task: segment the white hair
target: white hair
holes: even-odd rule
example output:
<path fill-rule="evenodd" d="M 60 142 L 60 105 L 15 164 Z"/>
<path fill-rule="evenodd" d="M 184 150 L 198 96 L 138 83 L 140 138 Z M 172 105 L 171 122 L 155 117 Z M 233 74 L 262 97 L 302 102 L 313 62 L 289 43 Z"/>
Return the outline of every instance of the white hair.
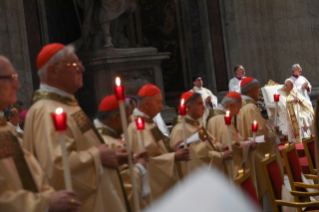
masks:
<path fill-rule="evenodd" d="M 293 80 L 292 80 L 289 78 L 285 80 L 285 86 L 286 84 L 286 83 L 290 81 L 291 82 L 294 84 Z"/>
<path fill-rule="evenodd" d="M 66 46 L 51 57 L 49 61 L 48 61 L 38 70 L 38 74 L 41 80 L 46 80 L 47 78 L 47 67 L 51 64 L 57 63 L 61 61 L 71 54 L 74 53 L 75 49 L 76 48 L 72 45 L 67 45 L 69 46 Z"/>
<path fill-rule="evenodd" d="M 292 66 L 292 71 L 296 70 L 297 68 L 298 65 L 302 71 L 302 69 L 301 66 L 299 64 L 295 64 L 293 65 Z"/>
<path fill-rule="evenodd" d="M 222 100 L 221 102 L 221 106 L 222 104 L 225 108 L 226 107 L 231 103 L 235 104 L 239 104 L 242 100 L 238 99 L 225 96 Z"/>
<path fill-rule="evenodd" d="M 258 85 L 259 85 L 259 81 L 257 79 L 253 79 L 252 81 L 248 83 L 241 87 L 241 94 L 246 95 L 249 93 L 249 89 Z"/>

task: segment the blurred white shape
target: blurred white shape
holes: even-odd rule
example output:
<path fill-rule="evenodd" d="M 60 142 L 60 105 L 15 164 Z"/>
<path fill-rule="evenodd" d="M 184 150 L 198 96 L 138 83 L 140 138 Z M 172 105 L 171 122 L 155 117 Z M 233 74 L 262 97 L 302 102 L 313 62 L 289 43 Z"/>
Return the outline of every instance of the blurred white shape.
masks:
<path fill-rule="evenodd" d="M 153 205 L 143 212 L 254 212 L 259 211 L 245 194 L 244 194 L 239 190 L 229 181 L 227 177 L 218 170 L 212 168 L 211 170 L 201 169 L 191 174 L 184 180 L 177 185 L 172 189 L 163 197 Z"/>

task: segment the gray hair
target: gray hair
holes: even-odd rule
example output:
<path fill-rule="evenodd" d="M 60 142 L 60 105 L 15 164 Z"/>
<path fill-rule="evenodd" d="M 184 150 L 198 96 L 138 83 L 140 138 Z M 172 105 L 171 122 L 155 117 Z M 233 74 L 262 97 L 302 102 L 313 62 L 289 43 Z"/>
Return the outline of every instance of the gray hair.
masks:
<path fill-rule="evenodd" d="M 66 57 L 75 52 L 75 47 L 73 45 L 70 45 L 66 46 L 51 57 L 49 61 L 48 61 L 38 70 L 38 74 L 41 80 L 46 80 L 47 78 L 47 67 L 51 64 L 57 63 L 61 61 Z"/>
<path fill-rule="evenodd" d="M 111 111 L 102 111 L 98 110 L 97 115 L 97 117 L 98 119 L 103 121 L 111 119 L 114 115 L 119 114 L 120 114 L 120 109 L 118 108 L 116 109 L 115 109 Z M 129 100 L 125 100 L 125 106 L 124 104 L 125 108 L 126 108 L 130 106 L 130 104 Z"/>
<path fill-rule="evenodd" d="M 152 96 L 148 97 L 145 97 L 137 96 L 137 107 L 140 107 L 143 103 L 144 101 L 152 99 Z"/>
<path fill-rule="evenodd" d="M 293 79 L 292 81 L 289 77 L 288 79 L 286 79 L 284 84 L 286 85 L 286 83 L 290 81 L 291 82 L 294 84 Z"/>
<path fill-rule="evenodd" d="M 295 64 L 293 65 L 292 66 L 292 71 L 296 70 L 297 68 L 298 65 L 302 71 L 302 69 L 301 66 L 299 64 Z"/>
<path fill-rule="evenodd" d="M 222 100 L 221 103 L 222 106 L 227 107 L 230 103 L 237 104 L 241 103 L 242 100 L 238 99 L 225 96 Z"/>
<path fill-rule="evenodd" d="M 183 104 L 186 105 L 194 105 L 192 104 L 196 103 L 197 98 L 202 96 L 201 95 L 200 93 L 195 93 Z"/>
<path fill-rule="evenodd" d="M 241 94 L 246 95 L 249 93 L 249 89 L 258 85 L 259 85 L 259 81 L 256 79 L 253 80 L 245 85 L 241 87 Z"/>

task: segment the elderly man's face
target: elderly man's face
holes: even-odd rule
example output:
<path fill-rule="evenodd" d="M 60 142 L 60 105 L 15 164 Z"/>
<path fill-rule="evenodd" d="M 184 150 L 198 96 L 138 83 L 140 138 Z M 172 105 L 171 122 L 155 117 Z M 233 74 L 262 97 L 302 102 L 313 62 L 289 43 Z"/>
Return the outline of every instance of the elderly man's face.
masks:
<path fill-rule="evenodd" d="M 56 65 L 57 72 L 57 78 L 60 85 L 63 90 L 69 93 L 74 93 L 80 88 L 83 86 L 83 77 L 82 75 L 85 70 L 75 53 L 73 53 L 68 56 L 62 61 Z"/>
<path fill-rule="evenodd" d="M 286 84 L 286 88 L 290 91 L 292 90 L 294 86 L 292 82 L 290 81 L 289 80 Z"/>
<path fill-rule="evenodd" d="M 154 118 L 163 108 L 162 99 L 162 94 L 160 93 L 156 95 L 147 100 L 145 100 L 144 104 L 144 108 L 148 116 L 150 116 L 150 118 Z"/>
<path fill-rule="evenodd" d="M 236 72 L 236 75 L 241 78 L 241 77 L 245 76 L 245 70 L 243 66 L 239 66 Z"/>
<path fill-rule="evenodd" d="M 302 71 L 301 67 L 299 66 L 298 65 L 294 71 L 294 75 L 299 75 L 297 76 L 301 75 Z"/>
<path fill-rule="evenodd" d="M 0 57 L 0 94 L 1 98 L 0 101 L 0 105 L 2 105 L 5 107 L 8 105 L 17 101 L 16 91 L 20 86 L 17 76 L 16 72 L 11 63 L 8 59 L 1 56 Z"/>

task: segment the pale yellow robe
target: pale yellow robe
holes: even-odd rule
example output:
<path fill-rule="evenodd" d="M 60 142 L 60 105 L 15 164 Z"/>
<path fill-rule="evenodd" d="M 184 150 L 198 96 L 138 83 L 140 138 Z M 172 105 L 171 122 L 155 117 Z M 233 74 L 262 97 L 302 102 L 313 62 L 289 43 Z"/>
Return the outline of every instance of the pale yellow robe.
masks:
<path fill-rule="evenodd" d="M 167 191 L 174 186 L 174 185 L 178 180 L 177 171 L 175 163 L 175 152 L 169 152 L 166 147 L 169 143 L 165 145 L 162 139 L 158 140 L 153 135 L 151 132 L 151 128 L 156 128 L 160 131 L 154 123 L 148 123 L 153 121 L 149 119 L 149 122 L 145 122 L 145 129 L 143 132 L 145 143 L 145 147 L 149 154 L 150 158 L 148 165 L 148 178 L 151 191 L 152 200 L 156 200 L 160 197 Z M 128 130 L 131 147 L 134 152 L 139 152 L 143 150 L 142 145 L 135 122 L 133 121 L 129 124 Z"/>
<path fill-rule="evenodd" d="M 23 146 L 33 154 L 37 158 L 48 177 L 50 184 L 57 190 L 65 189 L 63 177 L 63 168 L 61 156 L 61 148 L 59 142 L 59 134 L 55 131 L 51 115 L 59 106 L 67 113 L 67 129 L 65 132 L 65 139 L 72 179 L 73 188 L 82 204 L 81 212 L 95 211 L 100 212 L 108 211 L 112 212 L 117 211 L 121 212 L 125 210 L 123 195 L 120 191 L 119 180 L 115 169 L 104 168 L 101 162 L 98 147 L 101 143 L 93 129 L 94 125 L 87 117 L 78 105 L 77 101 L 49 92 L 42 91 L 40 92 L 35 92 L 34 101 L 36 101 L 31 107 L 27 115 L 25 125 Z"/>
<path fill-rule="evenodd" d="M 276 154 L 278 158 L 278 164 L 283 172 L 281 157 L 278 151 L 276 143 L 276 138 L 273 130 L 269 128 L 266 124 L 266 120 L 261 116 L 260 112 L 254 102 L 250 100 L 243 100 L 243 105 L 240 111 L 237 115 L 237 128 L 240 134 L 242 135 L 243 139 L 247 139 L 249 137 L 253 137 L 252 127 L 252 123 L 256 120 L 258 124 L 258 131 L 256 132 L 256 136 L 264 135 L 266 142 L 258 144 L 258 148 L 253 151 L 254 157 L 254 165 L 250 164 L 248 165 L 251 170 L 253 176 L 257 181 L 257 193 L 259 200 L 263 197 L 267 189 L 263 171 L 261 167 L 261 161 L 265 158 L 265 154 Z"/>
<path fill-rule="evenodd" d="M 245 162 L 251 160 L 250 141 L 243 141 L 240 135 L 236 130 L 233 125 L 230 125 L 231 133 L 231 141 L 233 153 L 234 173 L 235 177 L 236 176 L 239 170 L 242 169 Z M 207 131 L 215 137 L 214 145 L 218 147 L 219 149 L 224 145 L 229 144 L 228 135 L 227 130 L 228 132 L 228 128 L 224 121 L 224 114 L 219 114 L 209 119 L 207 126 Z M 228 170 L 228 175 L 229 177 L 230 169 L 229 171 L 230 166 L 227 166 Z M 250 168 L 248 167 L 246 166 L 246 168 Z"/>
<path fill-rule="evenodd" d="M 187 162 L 188 164 L 190 173 L 198 168 L 204 166 L 209 167 L 209 165 L 213 165 L 220 169 L 223 164 L 223 152 L 215 151 L 207 139 L 203 140 L 205 141 L 199 140 L 189 145 L 190 156 L 191 160 Z M 171 134 L 170 141 L 170 145 L 172 149 L 173 149 L 177 142 L 183 140 L 183 130 L 182 123 L 177 123 L 174 127 Z M 197 122 L 186 118 L 185 131 L 186 129 L 186 138 L 188 138 L 199 130 L 201 129 L 201 124 Z M 179 162 L 182 167 L 182 172 L 180 178 L 183 178 L 186 174 L 186 162 Z M 214 138 L 210 137 L 210 141 L 214 143 Z M 209 136 L 208 134 L 204 136 Z"/>
<path fill-rule="evenodd" d="M 124 142 L 121 137 L 117 138 L 114 138 L 118 136 L 115 136 L 116 132 L 114 132 L 108 133 L 110 129 L 105 129 L 102 125 L 98 124 L 95 124 L 96 127 L 99 133 L 100 133 L 106 144 L 108 144 L 112 149 L 117 150 L 120 148 L 125 147 Z M 131 179 L 128 165 L 125 164 L 120 167 L 120 172 L 129 202 L 130 202 L 131 209 L 134 211 L 135 207 L 134 204 L 133 191 L 133 187 Z M 138 191 L 140 203 L 140 207 L 141 209 L 146 208 L 148 204 L 147 200 L 143 199 L 142 196 L 142 191 L 143 185 L 142 176 L 140 171 L 138 167 L 134 167 L 134 171 L 136 182 L 137 180 Z M 114 136 L 109 135 L 107 134 L 111 134 L 114 133 Z"/>
<path fill-rule="evenodd" d="M 0 211 L 7 212 L 23 212 L 21 211 L 34 212 L 42 211 L 44 212 L 48 209 L 52 193 L 54 193 L 54 189 L 49 185 L 39 164 L 32 154 L 24 150 L 22 150 L 24 153 L 24 157 L 32 176 L 34 182 L 38 191 L 37 193 L 26 190 L 24 188 L 16 166 L 12 156 L 4 156 L 5 152 L 0 152 Z M 4 146 L 6 142 L 11 142 L 11 140 L 5 139 L 3 133 L 9 133 L 11 132 L 13 136 L 17 136 L 14 128 L 13 128 L 8 125 L 0 125 L 0 149 Z"/>

